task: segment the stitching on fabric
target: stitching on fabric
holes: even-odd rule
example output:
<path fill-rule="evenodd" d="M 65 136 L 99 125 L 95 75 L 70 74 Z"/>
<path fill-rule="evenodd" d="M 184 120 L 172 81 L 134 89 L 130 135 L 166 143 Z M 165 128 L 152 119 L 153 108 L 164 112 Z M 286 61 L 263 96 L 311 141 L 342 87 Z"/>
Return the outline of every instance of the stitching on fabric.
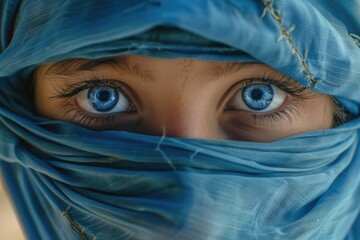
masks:
<path fill-rule="evenodd" d="M 194 161 L 194 157 L 200 152 L 201 152 L 202 149 L 198 149 L 193 153 L 192 153 L 190 157 L 190 161 Z"/>
<path fill-rule="evenodd" d="M 177 171 L 176 167 L 174 165 L 171 160 L 170 160 L 166 154 L 161 148 L 162 147 L 160 147 L 166 136 L 166 131 L 164 126 L 161 128 L 163 129 L 163 133 L 161 139 L 160 139 L 158 144 L 155 150 L 156 151 L 160 152 L 160 153 L 167 162 L 172 168 L 175 171 Z"/>
<path fill-rule="evenodd" d="M 360 48 L 360 36 L 356 34 L 352 33 L 350 33 L 350 37 L 352 37 L 352 39 L 359 48 Z"/>
<path fill-rule="evenodd" d="M 298 70 L 301 72 L 305 72 L 307 77 L 310 81 L 310 85 L 313 87 L 317 82 L 314 78 L 306 62 L 307 57 L 308 53 L 308 50 L 306 50 L 304 56 L 303 56 L 299 50 L 295 45 L 290 35 L 295 29 L 297 25 L 293 24 L 289 29 L 286 29 L 280 14 L 280 11 L 274 8 L 274 1 L 276 0 L 261 0 L 265 7 L 260 17 L 263 18 L 265 17 L 267 12 L 269 12 L 270 16 L 273 18 L 280 28 L 281 30 L 281 35 L 277 38 L 277 42 L 279 42 L 284 39 L 286 39 L 290 46 L 292 50 L 292 55 L 295 54 L 299 59 L 301 63 L 301 68 Z"/>
<path fill-rule="evenodd" d="M 81 240 L 89 240 L 86 236 L 85 232 L 86 228 L 84 226 L 81 230 L 80 228 L 76 222 L 72 219 L 69 213 L 69 211 L 71 208 L 71 206 L 68 206 L 65 211 L 62 212 L 62 215 L 65 216 L 68 221 L 69 221 L 71 229 L 77 233 L 77 234 L 81 236 Z M 96 235 L 93 239 L 94 240 L 98 239 L 97 238 Z"/>

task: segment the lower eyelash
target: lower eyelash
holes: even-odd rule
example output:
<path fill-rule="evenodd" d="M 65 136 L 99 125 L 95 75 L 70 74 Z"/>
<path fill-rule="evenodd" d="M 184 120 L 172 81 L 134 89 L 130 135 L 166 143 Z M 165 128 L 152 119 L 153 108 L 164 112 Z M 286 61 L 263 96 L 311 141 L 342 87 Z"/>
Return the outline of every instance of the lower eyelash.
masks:
<path fill-rule="evenodd" d="M 53 100 L 62 100 L 62 103 L 60 109 L 63 113 L 63 117 L 69 119 L 69 121 L 85 126 L 98 129 L 98 130 L 107 129 L 114 125 L 114 123 L 119 113 L 109 114 L 104 114 L 98 115 L 83 111 L 78 105 L 76 99 L 76 95 L 80 92 L 91 87 L 98 86 L 107 86 L 118 89 L 120 91 L 127 97 L 126 92 L 124 89 L 124 84 L 116 80 L 103 79 L 95 77 L 95 80 L 84 80 L 80 82 L 73 84 L 68 83 L 68 84 L 64 86 L 60 85 L 53 85 L 55 90 L 54 94 L 48 99 Z M 131 102 L 131 108 L 136 108 Z"/>
<path fill-rule="evenodd" d="M 280 123 L 287 124 L 291 124 L 293 120 L 293 118 L 300 115 L 299 107 L 298 106 L 295 102 L 299 102 L 297 100 L 293 100 L 286 104 L 288 105 L 282 109 L 275 112 L 260 113 L 248 112 L 250 113 L 255 125 L 268 126 L 273 126 Z"/>
<path fill-rule="evenodd" d="M 299 115 L 299 111 L 298 104 L 294 104 L 299 100 L 303 100 L 312 97 L 302 93 L 306 88 L 299 84 L 294 86 L 288 83 L 290 78 L 284 76 L 278 80 L 274 80 L 271 78 L 264 76 L 259 78 L 255 78 L 242 80 L 245 86 L 251 84 L 258 83 L 262 83 L 272 84 L 293 97 L 293 99 L 287 103 L 287 106 L 280 110 L 276 110 L 273 112 L 258 113 L 252 112 L 247 112 L 251 117 L 255 125 L 272 126 L 280 123 L 291 124 L 294 116 Z M 120 88 L 116 81 L 98 79 L 95 81 L 86 81 L 63 88 L 57 89 L 57 94 L 50 99 L 63 99 L 64 101 L 60 109 L 64 112 L 64 117 L 71 115 L 70 121 L 86 126 L 91 126 L 95 128 L 103 128 L 112 126 L 115 120 L 116 116 L 115 114 L 103 115 L 94 115 L 81 111 L 75 107 L 76 101 L 74 98 L 78 92 L 94 85 L 109 85 L 113 87 Z"/>
<path fill-rule="evenodd" d="M 114 114 L 102 115 L 95 115 L 93 116 L 76 109 L 74 101 L 73 97 L 71 97 L 65 101 L 60 108 L 60 110 L 64 111 L 64 115 L 65 119 L 68 115 L 72 115 L 70 121 L 84 126 L 101 127 L 105 127 L 112 126 L 115 119 L 115 115 Z"/>
<path fill-rule="evenodd" d="M 286 106 L 281 109 L 276 109 L 270 112 L 260 112 L 242 111 L 251 116 L 254 125 L 263 126 L 274 126 L 278 124 L 292 124 L 294 117 L 301 115 L 300 114 L 299 107 L 299 103 L 304 100 L 313 98 L 315 96 L 310 92 L 304 92 L 307 88 L 298 83 L 291 83 L 292 79 L 285 75 L 282 75 L 276 79 L 264 76 L 257 78 L 253 78 L 242 80 L 242 85 L 234 94 L 234 96 L 245 87 L 254 84 L 268 84 L 273 85 L 292 97 L 292 99 L 286 103 Z"/>

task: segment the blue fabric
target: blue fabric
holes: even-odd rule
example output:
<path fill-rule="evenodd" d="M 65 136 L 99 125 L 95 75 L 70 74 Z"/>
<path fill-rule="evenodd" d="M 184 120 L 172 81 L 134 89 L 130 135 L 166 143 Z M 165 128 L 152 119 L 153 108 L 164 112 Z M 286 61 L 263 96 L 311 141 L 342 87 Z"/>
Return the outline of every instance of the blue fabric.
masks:
<path fill-rule="evenodd" d="M 1 171 L 26 233 L 29 239 L 125 239 L 357 239 L 360 232 L 360 152 L 359 148 L 360 110 L 360 18 L 358 1 L 292 0 L 283 1 L 197 0 L 147 0 L 95 0 L 91 1 L 69 0 L 0 0 L 1 11 L 0 36 L 0 163 Z M 221 61 L 259 61 L 269 65 L 316 91 L 332 95 L 354 115 L 353 119 L 335 128 L 292 136 L 272 143 L 261 143 L 156 137 L 117 131 L 92 131 L 70 123 L 45 119 L 35 116 L 31 100 L 31 72 L 40 64 L 77 57 L 96 58 L 130 53 L 163 58 L 186 57 Z"/>

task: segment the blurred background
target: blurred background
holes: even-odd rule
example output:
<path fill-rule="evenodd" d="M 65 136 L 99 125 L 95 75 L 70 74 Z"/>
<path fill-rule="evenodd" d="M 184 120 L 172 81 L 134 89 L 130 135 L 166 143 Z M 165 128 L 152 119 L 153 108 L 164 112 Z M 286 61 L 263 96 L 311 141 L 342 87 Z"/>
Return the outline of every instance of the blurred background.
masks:
<path fill-rule="evenodd" d="M 14 211 L 11 203 L 7 195 L 6 190 L 0 178 L 0 226 L 1 240 L 23 240 L 25 239 L 21 229 L 20 225 L 17 220 L 16 215 Z"/>

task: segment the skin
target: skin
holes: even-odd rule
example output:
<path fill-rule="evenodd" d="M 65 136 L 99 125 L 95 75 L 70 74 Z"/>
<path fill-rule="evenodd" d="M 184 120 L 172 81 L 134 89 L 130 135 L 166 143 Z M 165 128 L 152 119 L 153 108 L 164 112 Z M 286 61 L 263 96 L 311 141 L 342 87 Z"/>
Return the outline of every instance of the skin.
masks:
<path fill-rule="evenodd" d="M 330 128 L 333 124 L 334 104 L 329 96 L 313 92 L 307 89 L 302 92 L 296 97 L 286 94 L 286 100 L 278 108 L 266 113 L 257 113 L 244 109 L 233 109 L 229 108 L 238 89 L 244 87 L 244 79 L 265 77 L 277 80 L 283 78 L 282 74 L 263 64 L 248 64 L 227 74 L 221 73 L 221 70 L 226 70 L 226 63 L 189 59 L 158 59 L 134 55 L 126 56 L 126 67 L 129 71 L 122 67 L 115 67 L 111 64 L 104 64 L 85 71 L 80 70 L 73 73 L 59 74 L 54 72 L 55 63 L 50 63 L 39 67 L 35 73 L 35 102 L 37 111 L 39 115 L 47 118 L 74 122 L 91 129 L 100 130 L 108 129 L 115 130 L 123 130 L 151 135 L 163 135 L 175 137 L 222 139 L 261 142 L 270 142 L 289 136 L 310 131 Z M 56 93 L 61 89 L 65 89 L 74 84 L 95 79 L 95 78 L 116 80 L 126 85 L 126 94 L 137 110 L 127 113 L 110 114 L 112 121 L 99 120 L 86 123 L 75 117 L 75 111 L 68 111 L 70 106 L 84 112 L 76 102 L 76 97 L 67 98 L 56 98 Z M 271 118 L 263 115 L 275 114 L 285 110 L 292 106 L 291 117 Z M 287 80 L 290 85 L 298 85 L 294 80 Z M 92 116 L 99 117 L 99 114 L 87 113 Z"/>

